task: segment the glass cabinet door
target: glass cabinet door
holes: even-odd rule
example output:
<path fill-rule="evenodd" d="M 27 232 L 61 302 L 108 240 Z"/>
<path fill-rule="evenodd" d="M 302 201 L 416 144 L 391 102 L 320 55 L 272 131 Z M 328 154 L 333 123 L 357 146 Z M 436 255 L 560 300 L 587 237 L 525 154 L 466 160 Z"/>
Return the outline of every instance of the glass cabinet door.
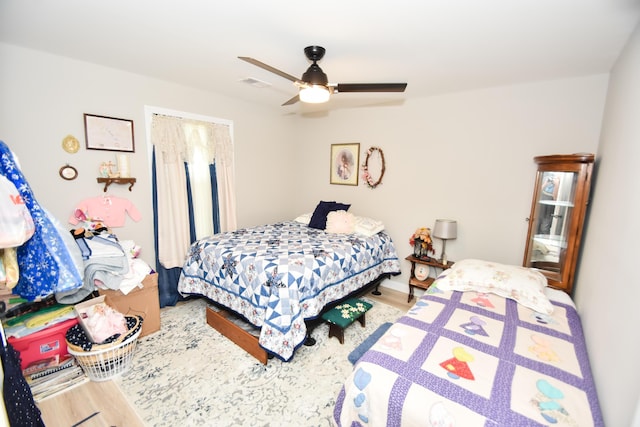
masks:
<path fill-rule="evenodd" d="M 561 261 L 567 249 L 572 210 L 574 206 L 574 198 L 577 174 L 573 172 L 555 172 L 545 171 L 539 175 L 540 184 L 538 200 L 534 207 L 534 232 L 532 236 L 532 252 L 530 260 L 530 267 L 538 268 L 561 273 L 562 265 Z"/>
<path fill-rule="evenodd" d="M 541 271 L 547 278 L 550 286 L 571 292 L 572 284 L 589 188 L 593 155 L 559 155 L 535 157 L 538 166 L 529 222 L 529 233 L 523 266 L 535 268 Z"/>

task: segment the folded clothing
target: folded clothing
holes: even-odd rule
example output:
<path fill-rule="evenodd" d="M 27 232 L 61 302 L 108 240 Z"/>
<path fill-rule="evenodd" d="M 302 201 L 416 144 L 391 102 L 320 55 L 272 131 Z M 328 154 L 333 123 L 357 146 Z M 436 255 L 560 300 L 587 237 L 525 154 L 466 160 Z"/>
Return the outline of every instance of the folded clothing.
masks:
<path fill-rule="evenodd" d="M 5 333 L 7 337 L 19 338 L 30 335 L 57 324 L 77 317 L 72 306 L 57 304 L 51 306 L 42 308 L 37 311 L 24 314 L 5 320 Z"/>

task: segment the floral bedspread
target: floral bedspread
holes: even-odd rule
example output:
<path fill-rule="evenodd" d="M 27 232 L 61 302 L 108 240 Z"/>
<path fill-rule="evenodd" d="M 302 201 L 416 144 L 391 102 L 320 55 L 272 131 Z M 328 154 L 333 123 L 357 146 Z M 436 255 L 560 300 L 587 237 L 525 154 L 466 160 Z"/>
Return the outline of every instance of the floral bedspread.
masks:
<path fill-rule="evenodd" d="M 555 302 L 552 315 L 542 315 L 509 299 L 491 294 L 479 294 L 475 292 L 441 291 L 432 286 L 407 314 L 398 320 L 358 361 L 339 394 L 334 412 L 337 426 L 443 425 L 450 426 L 602 426 L 603 422 L 587 354 L 580 320 L 573 306 Z"/>
<path fill-rule="evenodd" d="M 217 234 L 196 242 L 192 245 L 178 282 L 178 290 L 182 295 L 193 294 L 203 295 L 243 316 L 260 330 L 259 343 L 265 349 L 285 361 L 291 360 L 295 350 L 306 339 L 306 326 L 304 320 L 317 317 L 326 305 L 342 298 L 363 287 L 384 273 L 399 274 L 400 266 L 396 250 L 390 237 L 383 231 L 371 237 L 354 234 L 331 234 L 291 220 L 278 223 Z"/>

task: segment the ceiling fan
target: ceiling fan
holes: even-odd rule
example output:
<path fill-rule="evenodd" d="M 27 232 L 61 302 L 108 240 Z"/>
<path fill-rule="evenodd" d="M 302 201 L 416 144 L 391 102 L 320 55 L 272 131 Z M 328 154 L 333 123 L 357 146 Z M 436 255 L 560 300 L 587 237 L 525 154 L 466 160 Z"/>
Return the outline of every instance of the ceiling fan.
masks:
<path fill-rule="evenodd" d="M 327 76 L 317 64 L 323 57 L 325 53 L 325 48 L 318 46 L 309 46 L 304 49 L 305 55 L 312 63 L 300 79 L 257 60 L 252 58 L 239 56 L 238 58 L 278 75 L 293 82 L 299 89 L 299 94 L 282 104 L 283 106 L 293 104 L 299 101 L 310 103 L 320 103 L 328 101 L 331 94 L 337 93 L 356 92 L 404 92 L 408 83 L 347 83 L 329 84 Z"/>

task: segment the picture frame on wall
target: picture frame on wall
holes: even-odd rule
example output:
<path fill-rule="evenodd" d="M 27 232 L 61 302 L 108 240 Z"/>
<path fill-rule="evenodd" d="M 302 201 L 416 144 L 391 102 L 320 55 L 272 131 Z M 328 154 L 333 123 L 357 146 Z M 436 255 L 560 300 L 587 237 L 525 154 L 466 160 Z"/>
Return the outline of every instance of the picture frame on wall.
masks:
<path fill-rule="evenodd" d="M 92 150 L 100 150 L 126 152 L 135 152 L 134 141 L 134 126 L 132 120 L 89 114 L 84 113 L 84 118 L 86 145 L 86 148 Z"/>
<path fill-rule="evenodd" d="M 348 143 L 346 144 L 331 144 L 330 171 L 330 183 L 341 185 L 358 185 L 359 169 L 359 161 L 360 143 Z"/>

